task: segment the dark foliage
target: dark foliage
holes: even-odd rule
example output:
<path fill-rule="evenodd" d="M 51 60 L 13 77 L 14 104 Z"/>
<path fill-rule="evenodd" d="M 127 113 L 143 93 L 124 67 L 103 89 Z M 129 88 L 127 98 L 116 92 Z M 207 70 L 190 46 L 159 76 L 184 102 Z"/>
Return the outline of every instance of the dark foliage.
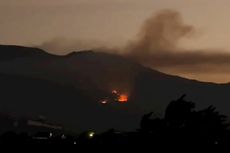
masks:
<path fill-rule="evenodd" d="M 222 115 L 218 112 L 214 106 L 209 106 L 208 108 L 201 110 L 195 110 L 195 103 L 188 101 L 184 100 L 185 96 L 184 94 L 182 97 L 177 100 L 170 103 L 166 109 L 164 118 L 151 118 L 153 112 L 143 115 L 140 123 L 140 127 L 137 131 L 131 132 L 119 132 L 114 129 L 111 129 L 105 132 L 100 134 L 96 134 L 91 131 L 87 131 L 75 136 L 71 135 L 59 134 L 55 135 L 48 133 L 38 133 L 30 137 L 27 133 L 18 134 L 14 132 L 7 132 L 0 136 L 0 143 L 5 144 L 11 144 L 74 144 L 78 145 L 85 144 L 141 144 L 156 145 L 160 144 L 191 145 L 202 145 L 225 144 L 230 144 L 230 132 L 228 129 L 228 124 L 226 124 L 226 116 Z"/>

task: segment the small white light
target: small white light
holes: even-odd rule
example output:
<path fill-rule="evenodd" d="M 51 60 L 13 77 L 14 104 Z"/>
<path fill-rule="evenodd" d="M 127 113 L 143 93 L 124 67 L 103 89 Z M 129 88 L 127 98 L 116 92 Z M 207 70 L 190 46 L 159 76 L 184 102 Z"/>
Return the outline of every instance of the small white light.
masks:
<path fill-rule="evenodd" d="M 52 137 L 53 135 L 53 133 L 51 133 L 50 132 L 49 137 Z"/>
<path fill-rule="evenodd" d="M 76 145 L 76 141 L 74 141 L 74 145 Z"/>
<path fill-rule="evenodd" d="M 107 104 L 109 102 L 107 100 L 103 100 L 102 99 L 101 104 Z"/>
<path fill-rule="evenodd" d="M 62 139 L 66 139 L 66 137 L 63 133 L 61 137 Z"/>
<path fill-rule="evenodd" d="M 112 90 L 112 94 L 118 94 L 117 90 Z"/>
<path fill-rule="evenodd" d="M 94 137 L 95 133 L 94 132 L 90 132 L 89 135 L 90 138 Z"/>

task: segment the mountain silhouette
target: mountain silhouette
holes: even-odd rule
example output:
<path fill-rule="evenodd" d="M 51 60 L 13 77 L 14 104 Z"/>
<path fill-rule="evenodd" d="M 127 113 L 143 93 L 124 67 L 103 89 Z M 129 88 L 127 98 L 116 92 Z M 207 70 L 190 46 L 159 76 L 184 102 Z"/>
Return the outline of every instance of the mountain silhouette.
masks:
<path fill-rule="evenodd" d="M 3 111 L 7 110 L 7 112 L 24 116 L 28 115 L 33 116 L 43 115 L 72 129 L 78 130 L 94 128 L 96 130 L 105 130 L 113 127 L 122 130 L 128 130 L 137 128 L 139 123 L 138 120 L 144 114 L 151 111 L 160 116 L 164 115 L 164 110 L 171 100 L 176 98 L 182 94 L 186 93 L 189 100 L 197 102 L 197 108 L 205 108 L 210 105 L 216 106 L 223 114 L 230 115 L 229 106 L 230 97 L 229 93 L 230 89 L 230 84 L 218 84 L 205 82 L 201 82 L 167 74 L 145 67 L 134 61 L 118 55 L 100 52 L 88 51 L 73 52 L 67 55 L 63 56 L 52 55 L 40 49 L 34 48 L 15 46 L 2 46 L 0 48 L 0 76 L 1 88 L 0 86 L 1 96 L 0 103 Z M 113 90 L 127 94 L 129 98 L 128 102 L 124 104 L 114 102 L 107 105 L 101 105 L 100 101 L 109 96 Z"/>
<path fill-rule="evenodd" d="M 10 60 L 18 58 L 29 57 L 36 57 L 47 56 L 48 54 L 44 51 L 40 49 L 36 48 L 31 48 L 18 46 L 6 45 L 0 45 L 0 61 L 5 60 Z"/>

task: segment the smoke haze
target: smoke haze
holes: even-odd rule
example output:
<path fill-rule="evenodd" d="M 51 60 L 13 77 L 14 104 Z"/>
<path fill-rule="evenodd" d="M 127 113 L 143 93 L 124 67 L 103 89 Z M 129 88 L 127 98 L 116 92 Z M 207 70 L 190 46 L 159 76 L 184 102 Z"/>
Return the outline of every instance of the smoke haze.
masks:
<path fill-rule="evenodd" d="M 181 39 L 186 38 L 191 38 L 196 32 L 194 27 L 190 25 L 185 24 L 180 13 L 174 10 L 161 10 L 146 20 L 137 36 L 137 38 L 129 43 L 124 50 L 125 50 L 127 56 L 138 61 L 147 66 L 166 72 L 177 74 L 198 74 L 207 73 L 226 74 L 226 73 L 230 74 L 230 54 L 225 52 L 221 50 L 195 50 L 183 49 L 178 45 Z"/>
<path fill-rule="evenodd" d="M 185 49 L 179 45 L 181 40 L 186 39 L 194 39 L 197 32 L 194 26 L 185 23 L 182 16 L 178 11 L 169 9 L 161 10 L 149 17 L 143 24 L 140 30 L 135 38 L 126 43 L 125 47 L 120 47 L 114 48 L 107 43 L 94 40 L 78 40 L 62 38 L 56 38 L 38 45 L 37 47 L 47 50 L 56 54 L 65 54 L 72 51 L 83 50 L 98 50 L 106 52 L 113 52 L 132 59 L 136 60 L 144 65 L 163 72 L 204 81 L 210 81 L 223 83 L 226 82 L 230 82 L 229 78 L 230 72 L 230 54 L 221 49 L 217 50 L 211 49 L 201 49 L 195 50 L 189 49 Z"/>

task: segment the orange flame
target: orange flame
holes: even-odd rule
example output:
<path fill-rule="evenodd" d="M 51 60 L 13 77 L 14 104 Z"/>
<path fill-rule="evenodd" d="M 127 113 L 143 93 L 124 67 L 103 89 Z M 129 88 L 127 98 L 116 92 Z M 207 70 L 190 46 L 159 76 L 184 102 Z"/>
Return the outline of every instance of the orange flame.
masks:
<path fill-rule="evenodd" d="M 121 94 L 119 97 L 118 102 L 123 103 L 129 102 L 128 101 L 128 96 L 124 94 Z"/>

